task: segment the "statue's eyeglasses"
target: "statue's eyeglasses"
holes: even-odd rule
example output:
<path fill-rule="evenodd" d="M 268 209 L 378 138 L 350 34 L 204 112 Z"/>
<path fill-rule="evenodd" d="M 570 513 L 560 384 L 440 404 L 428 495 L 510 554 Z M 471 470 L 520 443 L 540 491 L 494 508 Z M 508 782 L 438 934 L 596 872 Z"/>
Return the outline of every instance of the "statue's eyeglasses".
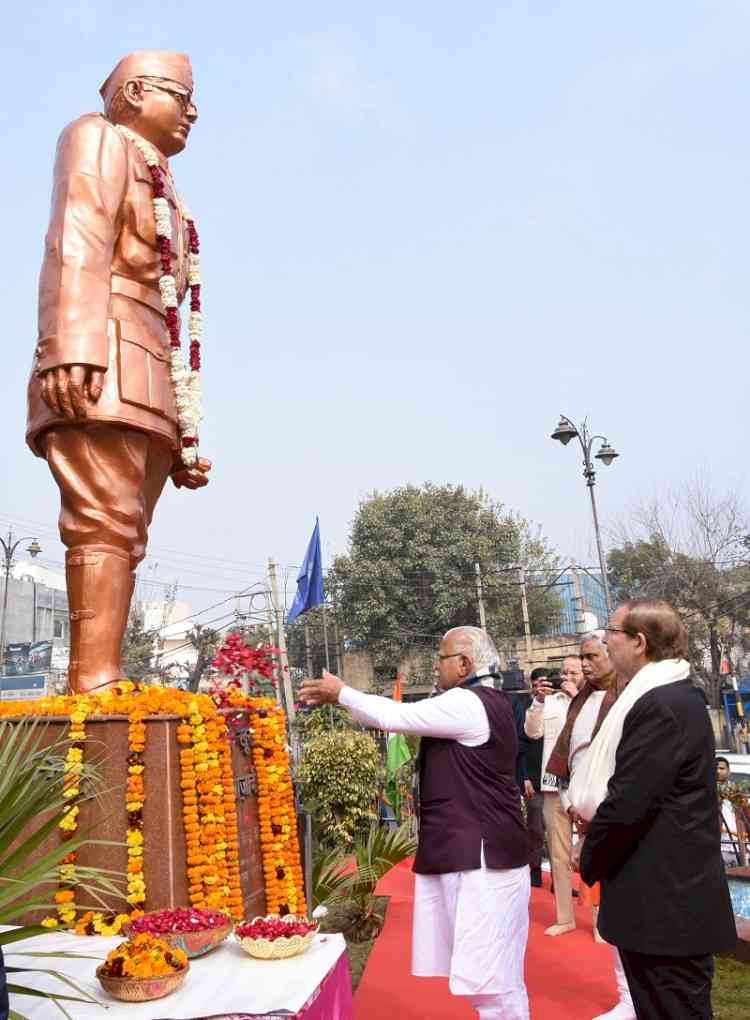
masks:
<path fill-rule="evenodd" d="M 179 102 L 184 112 L 187 112 L 193 104 L 192 94 L 179 92 L 166 86 L 152 82 L 142 82 L 142 87 L 146 90 L 158 90 L 167 93 Z"/>

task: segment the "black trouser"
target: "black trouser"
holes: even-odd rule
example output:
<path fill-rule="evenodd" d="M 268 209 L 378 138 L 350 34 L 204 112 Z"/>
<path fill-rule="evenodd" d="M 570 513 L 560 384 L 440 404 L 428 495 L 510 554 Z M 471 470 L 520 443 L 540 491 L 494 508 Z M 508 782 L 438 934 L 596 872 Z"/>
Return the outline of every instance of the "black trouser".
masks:
<path fill-rule="evenodd" d="M 685 957 L 652 955 L 619 949 L 638 1020 L 710 1020 L 713 1016 L 711 1005 L 711 989 L 714 967 L 712 955 Z"/>
<path fill-rule="evenodd" d="M 544 838 L 543 794 L 535 790 L 533 797 L 526 802 L 529 864 L 530 868 L 537 869 L 541 867 Z"/>

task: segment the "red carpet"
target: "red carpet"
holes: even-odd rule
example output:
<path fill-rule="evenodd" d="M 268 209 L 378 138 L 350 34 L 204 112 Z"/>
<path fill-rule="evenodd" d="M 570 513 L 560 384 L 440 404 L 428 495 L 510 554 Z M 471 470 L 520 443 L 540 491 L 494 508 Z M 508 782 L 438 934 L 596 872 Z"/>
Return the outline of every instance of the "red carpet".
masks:
<path fill-rule="evenodd" d="M 615 1004 L 615 988 L 610 947 L 593 942 L 589 907 L 576 907 L 577 931 L 555 938 L 544 936 L 544 929 L 554 922 L 554 900 L 547 887 L 532 890 L 529 938 L 526 960 L 526 978 L 532 1020 L 590 1020 Z M 410 973 L 412 905 L 414 881 L 409 862 L 392 870 L 381 882 L 378 893 L 391 896 L 384 929 L 374 946 L 355 997 L 355 1020 L 470 1020 L 477 1015 L 463 1000 L 450 994 L 446 978 L 413 978 Z"/>

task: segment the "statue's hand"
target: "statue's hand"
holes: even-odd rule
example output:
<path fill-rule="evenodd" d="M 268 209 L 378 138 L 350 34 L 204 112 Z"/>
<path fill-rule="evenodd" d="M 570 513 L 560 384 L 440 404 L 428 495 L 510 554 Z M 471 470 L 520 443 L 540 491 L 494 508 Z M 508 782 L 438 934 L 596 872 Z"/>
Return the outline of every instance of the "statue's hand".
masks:
<path fill-rule="evenodd" d="M 179 467 L 171 473 L 172 481 L 177 488 L 184 487 L 195 490 L 208 484 L 209 480 L 207 476 L 212 466 L 211 462 L 205 459 L 199 458 L 196 464 L 189 467 L 185 466 Z"/>
<path fill-rule="evenodd" d="M 41 393 L 44 400 L 55 414 L 68 418 L 85 418 L 89 411 L 98 401 L 103 389 L 104 370 L 81 364 L 73 364 L 53 368 L 41 373 Z"/>

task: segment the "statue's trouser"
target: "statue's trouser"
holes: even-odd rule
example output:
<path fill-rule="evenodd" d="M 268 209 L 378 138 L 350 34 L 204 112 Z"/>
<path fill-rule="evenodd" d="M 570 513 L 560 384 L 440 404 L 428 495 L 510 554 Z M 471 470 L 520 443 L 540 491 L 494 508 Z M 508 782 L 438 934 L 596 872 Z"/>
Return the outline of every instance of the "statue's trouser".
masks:
<path fill-rule="evenodd" d="M 73 691 L 85 692 L 113 683 L 121 678 L 120 651 L 134 585 L 134 571 L 145 555 L 148 529 L 157 502 L 173 464 L 173 451 L 165 440 L 122 425 L 94 424 L 59 427 L 45 433 L 40 443 L 61 494 L 60 534 L 67 548 L 66 567 L 70 621 L 70 657 L 69 684 Z"/>

